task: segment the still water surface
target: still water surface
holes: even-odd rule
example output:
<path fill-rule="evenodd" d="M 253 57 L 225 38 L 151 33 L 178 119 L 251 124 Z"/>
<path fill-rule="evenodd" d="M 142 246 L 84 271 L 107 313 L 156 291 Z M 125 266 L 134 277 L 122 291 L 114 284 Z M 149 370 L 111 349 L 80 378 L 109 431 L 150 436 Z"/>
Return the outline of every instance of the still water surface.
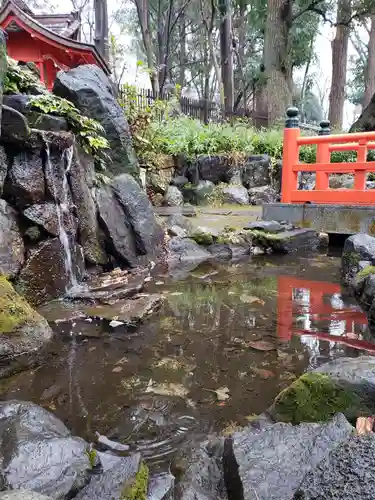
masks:
<path fill-rule="evenodd" d="M 277 394 L 303 372 L 340 356 L 356 357 L 365 352 L 375 352 L 375 340 L 368 331 L 366 320 L 357 305 L 341 297 L 339 282 L 339 258 L 320 255 L 309 258 L 293 257 L 258 257 L 242 263 L 209 265 L 198 268 L 183 280 L 173 280 L 166 275 L 158 275 L 148 286 L 147 292 L 159 292 L 165 296 L 165 303 L 160 311 L 138 329 L 111 328 L 107 322 L 76 321 L 52 325 L 58 334 L 53 356 L 40 368 L 19 374 L 1 383 L 2 398 L 31 400 L 54 412 L 77 435 L 93 443 L 96 432 L 140 450 L 152 465 L 164 467 L 181 447 L 198 441 L 211 432 L 221 432 L 226 428 L 245 424 L 248 418 L 267 409 Z"/>

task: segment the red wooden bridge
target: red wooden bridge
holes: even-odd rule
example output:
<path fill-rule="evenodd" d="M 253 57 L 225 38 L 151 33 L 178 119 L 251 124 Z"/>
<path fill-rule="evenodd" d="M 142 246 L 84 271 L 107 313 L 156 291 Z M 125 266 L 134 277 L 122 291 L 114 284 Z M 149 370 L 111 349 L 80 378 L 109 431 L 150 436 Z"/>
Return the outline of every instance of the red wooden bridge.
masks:
<path fill-rule="evenodd" d="M 318 136 L 308 137 L 301 135 L 298 119 L 298 109 L 290 108 L 287 112 L 287 116 L 284 133 L 283 152 L 281 203 L 264 204 L 263 217 L 267 220 L 286 220 L 322 231 L 349 234 L 357 232 L 368 232 L 372 233 L 375 229 L 375 189 L 367 189 L 366 182 L 368 174 L 375 172 L 375 161 L 367 161 L 368 152 L 375 149 L 375 132 L 368 132 L 341 134 L 330 134 L 330 125 L 328 121 L 321 122 Z M 329 187 L 329 177 L 333 174 L 352 174 L 354 179 L 353 188 L 339 189 L 333 189 Z M 310 190 L 302 189 L 299 185 L 299 172 L 309 172 L 316 173 L 315 188 Z M 316 163 L 301 163 L 299 159 L 301 146 L 311 146 L 316 148 Z M 332 152 L 352 151 L 356 156 L 355 161 L 332 163 L 331 158 Z"/>
<path fill-rule="evenodd" d="M 364 350 L 375 354 L 375 338 L 373 343 L 363 339 L 362 330 L 367 324 L 367 316 L 357 308 L 342 304 L 340 308 L 332 306 L 330 299 L 336 294 L 340 303 L 340 285 L 321 281 L 313 281 L 287 276 L 278 276 L 278 307 L 277 336 L 282 341 L 289 341 L 293 335 L 309 335 L 322 340 L 338 343 L 357 349 Z M 322 323 L 331 324 L 336 321 L 340 323 L 340 332 L 331 333 L 323 330 Z M 293 322 L 296 315 L 304 316 L 311 323 L 308 328 L 301 328 Z M 304 291 L 309 299 L 302 304 L 295 296 L 295 291 Z"/>

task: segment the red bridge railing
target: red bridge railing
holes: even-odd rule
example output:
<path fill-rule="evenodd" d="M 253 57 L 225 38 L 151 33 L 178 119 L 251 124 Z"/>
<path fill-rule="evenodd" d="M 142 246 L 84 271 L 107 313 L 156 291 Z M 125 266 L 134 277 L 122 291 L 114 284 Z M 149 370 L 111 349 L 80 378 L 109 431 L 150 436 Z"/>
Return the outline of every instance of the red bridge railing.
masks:
<path fill-rule="evenodd" d="M 370 132 L 330 135 L 330 125 L 328 121 L 322 121 L 319 136 L 311 137 L 300 136 L 300 129 L 298 123 L 298 111 L 295 107 L 287 110 L 287 116 L 284 133 L 283 150 L 282 185 L 281 202 L 287 203 L 350 204 L 375 205 L 375 190 L 366 189 L 367 173 L 375 172 L 375 161 L 366 161 L 368 150 L 375 150 L 375 132 Z M 333 174 L 354 174 L 354 185 L 352 189 L 329 189 L 329 176 Z M 311 190 L 298 189 L 298 172 L 316 172 L 316 180 L 315 189 Z M 316 145 L 316 163 L 312 164 L 300 163 L 299 158 L 300 147 L 306 145 Z M 357 151 L 357 157 L 356 162 L 331 163 L 331 154 L 335 151 Z"/>

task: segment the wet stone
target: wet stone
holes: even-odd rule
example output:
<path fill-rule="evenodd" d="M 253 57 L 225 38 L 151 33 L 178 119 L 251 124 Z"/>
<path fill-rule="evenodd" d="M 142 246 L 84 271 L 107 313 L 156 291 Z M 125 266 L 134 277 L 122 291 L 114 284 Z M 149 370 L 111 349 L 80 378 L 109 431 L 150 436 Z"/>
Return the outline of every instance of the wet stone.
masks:
<path fill-rule="evenodd" d="M 232 446 L 232 450 L 228 449 L 225 458 L 230 466 L 226 470 L 227 479 L 226 484 L 230 479 L 232 488 L 239 493 L 242 489 L 242 496 L 237 497 L 246 499 L 257 498 L 261 500 L 290 500 L 307 474 L 315 468 L 321 461 L 328 457 L 329 453 L 346 440 L 353 433 L 353 428 L 347 421 L 343 415 L 339 414 L 330 421 L 325 423 L 307 423 L 296 426 L 280 423 L 263 425 L 259 430 L 249 427 L 238 433 L 233 434 L 228 440 Z"/>
<path fill-rule="evenodd" d="M 97 476 L 93 476 L 90 482 L 75 498 L 77 500 L 121 500 L 124 487 L 129 482 L 133 481 L 140 467 L 140 454 L 137 453 L 125 458 L 122 458 L 120 462 L 112 468 Z"/>
<path fill-rule="evenodd" d="M 131 297 L 138 293 L 143 289 L 145 277 L 148 275 L 148 271 L 144 270 L 137 274 L 132 274 L 125 271 L 116 271 L 112 273 L 104 274 L 93 280 L 79 289 L 72 291 L 69 295 L 70 298 L 75 299 L 91 301 L 97 301 L 104 304 L 108 304 L 114 301 Z"/>
<path fill-rule="evenodd" d="M 278 222 L 276 221 L 258 221 L 256 222 L 252 222 L 247 225 L 246 225 L 244 229 L 251 229 L 262 230 L 271 233 L 278 233 L 284 230 L 284 226 Z"/>
<path fill-rule="evenodd" d="M 24 489 L 19 489 L 17 490 L 9 491 L 5 491 L 0 493 L 0 499 L 3 500 L 52 500 L 52 497 L 43 495 L 40 494 L 32 491 L 28 491 Z"/>
<path fill-rule="evenodd" d="M 55 203 L 49 202 L 50 203 L 36 204 L 31 206 L 24 210 L 23 215 L 32 222 L 44 228 L 47 232 L 53 236 L 58 236 L 60 231 L 60 230 Z M 75 234 L 76 230 L 74 218 L 70 212 L 65 210 L 62 210 L 63 225 L 65 230 L 68 234 Z"/>
<path fill-rule="evenodd" d="M 119 301 L 109 306 L 103 306 L 99 305 L 82 309 L 88 317 L 100 319 L 105 319 L 110 321 L 114 319 L 117 321 L 126 325 L 133 325 L 143 321 L 151 314 L 160 308 L 163 301 L 163 297 L 157 294 L 152 294 L 148 295 L 144 295 L 125 301 Z"/>
<path fill-rule="evenodd" d="M 174 500 L 174 487 L 175 479 L 173 475 L 169 473 L 162 473 L 151 477 L 149 482 L 147 500 Z"/>
<path fill-rule="evenodd" d="M 359 500 L 373 500 L 375 488 L 375 433 L 364 436 L 353 436 L 330 453 L 328 457 L 316 466 L 317 467 L 307 475 L 293 498 L 296 500 L 318 500 L 322 499 Z"/>
<path fill-rule="evenodd" d="M 6 276 L 12 278 L 16 276 L 24 262 L 24 245 L 18 225 L 17 220 L 17 212 L 4 200 L 0 200 L 0 272 Z"/>

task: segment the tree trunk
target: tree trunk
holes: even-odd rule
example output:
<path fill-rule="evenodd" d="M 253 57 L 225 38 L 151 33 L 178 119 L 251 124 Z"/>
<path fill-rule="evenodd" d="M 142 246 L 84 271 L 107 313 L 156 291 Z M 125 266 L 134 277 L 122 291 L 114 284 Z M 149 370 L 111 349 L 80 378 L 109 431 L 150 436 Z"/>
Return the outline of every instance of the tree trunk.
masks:
<path fill-rule="evenodd" d="M 95 45 L 99 52 L 107 63 L 109 60 L 109 51 L 108 28 L 108 15 L 107 0 L 94 0 L 95 20 Z"/>
<path fill-rule="evenodd" d="M 230 0 L 220 0 L 219 6 L 220 20 L 220 45 L 221 67 L 221 74 L 223 86 L 224 98 L 224 108 L 225 114 L 232 112 L 234 103 L 233 82 L 233 63 L 232 40 L 232 17 Z"/>
<path fill-rule="evenodd" d="M 143 43 L 146 56 L 147 63 L 148 69 L 150 73 L 150 80 L 154 96 L 157 96 L 159 92 L 159 86 L 158 77 L 155 69 L 153 53 L 153 47 L 151 35 L 150 30 L 150 25 L 149 12 L 150 12 L 148 0 L 135 0 L 137 11 L 139 23 L 141 30 Z"/>
<path fill-rule="evenodd" d="M 269 124 L 272 124 L 279 119 L 285 116 L 286 109 L 292 104 L 291 83 L 291 73 L 290 58 L 288 52 L 289 36 L 291 25 L 291 18 L 292 14 L 291 10 L 292 4 L 290 0 L 269 0 L 268 2 L 265 32 L 264 51 L 264 61 L 266 81 L 266 98 Z"/>
<path fill-rule="evenodd" d="M 180 58 L 179 64 L 180 64 L 179 70 L 179 74 L 178 83 L 181 89 L 183 89 L 185 83 L 186 61 L 186 20 L 185 13 L 182 13 L 179 24 L 180 50 L 179 58 Z"/>
<path fill-rule="evenodd" d="M 362 106 L 363 104 L 363 108 L 367 107 L 375 93 L 375 16 L 374 13 L 371 17 L 371 25 L 369 37 L 368 48 L 368 54 L 366 71 L 365 84 L 365 91 Z"/>
<path fill-rule="evenodd" d="M 331 89 L 329 97 L 329 119 L 333 128 L 341 128 L 343 124 L 343 118 L 345 98 L 345 91 L 347 67 L 348 49 L 349 35 L 350 29 L 348 25 L 351 13 L 351 0 L 338 0 L 337 23 L 336 35 L 332 43 L 332 74 Z"/>

